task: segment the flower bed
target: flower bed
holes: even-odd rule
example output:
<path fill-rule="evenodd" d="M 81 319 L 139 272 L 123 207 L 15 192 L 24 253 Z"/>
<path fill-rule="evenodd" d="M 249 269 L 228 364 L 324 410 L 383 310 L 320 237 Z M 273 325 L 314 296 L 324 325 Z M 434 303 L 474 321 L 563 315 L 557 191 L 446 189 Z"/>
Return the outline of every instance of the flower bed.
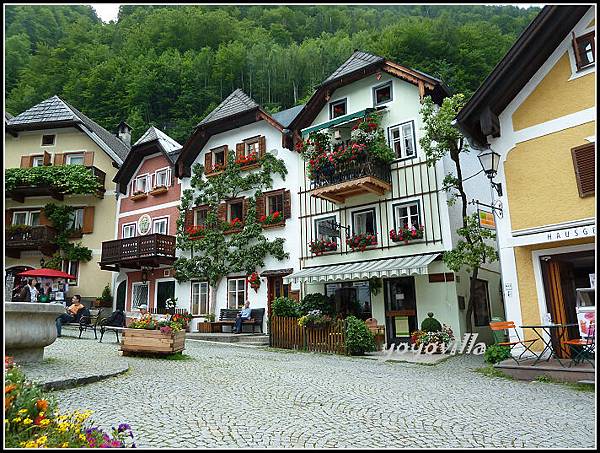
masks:
<path fill-rule="evenodd" d="M 241 229 L 243 227 L 243 223 L 242 220 L 236 217 L 231 222 L 227 222 L 227 221 L 223 222 L 223 227 L 225 231 L 229 231 Z"/>
<path fill-rule="evenodd" d="M 346 238 L 346 244 L 354 251 L 358 250 L 362 252 L 366 250 L 366 248 L 373 245 L 377 245 L 377 238 L 375 234 L 365 233 L 360 233 Z"/>
<path fill-rule="evenodd" d="M 425 226 L 421 225 L 417 228 L 413 225 L 409 228 L 408 224 L 403 225 L 405 226 L 396 230 L 392 229 L 389 234 L 390 240 L 393 242 L 403 242 L 406 244 L 412 240 L 421 239 L 424 237 L 424 227 Z"/>
<path fill-rule="evenodd" d="M 318 256 L 319 256 L 326 252 L 331 251 L 337 251 L 337 242 L 333 241 L 325 240 L 317 240 L 309 243 L 309 248 L 310 252 Z"/>
<path fill-rule="evenodd" d="M 123 330 L 123 339 L 120 350 L 126 355 L 130 353 L 150 353 L 171 354 L 182 351 L 185 347 L 185 329 L 191 317 L 187 315 L 173 315 L 170 320 L 155 320 L 149 313 L 138 320 L 131 322 L 128 328 Z"/>

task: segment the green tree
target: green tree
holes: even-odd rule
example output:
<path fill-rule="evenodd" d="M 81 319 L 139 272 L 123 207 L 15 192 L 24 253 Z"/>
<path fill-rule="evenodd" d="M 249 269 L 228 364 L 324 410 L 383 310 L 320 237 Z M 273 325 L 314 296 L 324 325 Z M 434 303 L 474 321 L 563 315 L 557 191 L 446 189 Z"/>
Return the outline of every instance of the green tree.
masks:
<path fill-rule="evenodd" d="M 451 97 L 445 98 L 441 107 L 437 108 L 429 96 L 425 98 L 421 111 L 424 123 L 424 133 L 419 142 L 426 153 L 428 165 L 433 165 L 445 156 L 449 156 L 454 165 L 457 174 L 449 173 L 444 177 L 444 188 L 450 195 L 448 202 L 452 206 L 458 199 L 460 202 L 462 226 L 456 231 L 461 238 L 453 250 L 448 251 L 443 254 L 443 260 L 450 270 L 457 272 L 464 269 L 471 273 L 470 290 L 469 299 L 465 315 L 467 331 L 472 331 L 472 316 L 474 303 L 475 283 L 478 276 L 479 269 L 482 264 L 496 261 L 498 257 L 496 248 L 487 243 L 495 238 L 495 234 L 490 230 L 480 227 L 477 214 L 467 215 L 467 195 L 464 188 L 461 161 L 461 157 L 469 151 L 465 138 L 462 134 L 452 123 L 458 113 L 465 103 L 464 95 L 457 94 Z"/>

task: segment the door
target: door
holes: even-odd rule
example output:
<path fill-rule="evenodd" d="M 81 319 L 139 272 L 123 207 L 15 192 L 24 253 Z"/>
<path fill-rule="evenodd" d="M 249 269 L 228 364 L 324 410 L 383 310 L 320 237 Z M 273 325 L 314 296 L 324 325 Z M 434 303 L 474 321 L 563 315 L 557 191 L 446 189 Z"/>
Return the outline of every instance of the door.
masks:
<path fill-rule="evenodd" d="M 393 279 L 385 280 L 385 316 L 386 336 L 387 344 L 398 344 L 404 342 L 409 342 L 411 332 L 417 330 L 416 301 L 415 284 L 413 276 Z"/>
<path fill-rule="evenodd" d="M 117 289 L 116 298 L 116 310 L 126 311 L 125 310 L 125 302 L 126 294 L 127 282 L 123 281 L 118 285 Z"/>
<path fill-rule="evenodd" d="M 275 299 L 279 297 L 288 297 L 289 293 L 289 285 L 283 283 L 283 276 L 268 276 L 267 279 L 268 299 L 267 303 L 268 311 L 267 309 L 269 320 L 271 316 L 271 302 Z"/>
<path fill-rule="evenodd" d="M 175 280 L 171 281 L 161 281 L 157 282 L 157 288 L 156 305 L 158 313 L 166 313 L 166 300 L 170 298 L 173 299 L 175 296 Z"/>

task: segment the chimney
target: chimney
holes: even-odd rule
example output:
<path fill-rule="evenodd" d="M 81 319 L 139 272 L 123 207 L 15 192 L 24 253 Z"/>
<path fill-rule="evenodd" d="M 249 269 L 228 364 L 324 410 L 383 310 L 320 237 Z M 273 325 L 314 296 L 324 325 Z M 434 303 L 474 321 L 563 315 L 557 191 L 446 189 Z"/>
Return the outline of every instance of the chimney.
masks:
<path fill-rule="evenodd" d="M 118 126 L 117 135 L 118 138 L 128 146 L 131 146 L 131 134 L 132 128 L 125 121 L 121 121 Z"/>

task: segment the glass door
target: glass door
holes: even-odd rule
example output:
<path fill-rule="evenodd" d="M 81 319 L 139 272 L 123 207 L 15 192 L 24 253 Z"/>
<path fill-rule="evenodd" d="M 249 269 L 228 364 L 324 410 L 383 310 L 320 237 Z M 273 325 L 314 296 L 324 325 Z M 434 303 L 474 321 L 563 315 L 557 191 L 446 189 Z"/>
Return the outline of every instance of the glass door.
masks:
<path fill-rule="evenodd" d="M 159 281 L 157 288 L 156 305 L 158 313 L 166 313 L 166 300 L 170 298 L 173 299 L 175 296 L 175 281 Z"/>
<path fill-rule="evenodd" d="M 385 280 L 385 308 L 386 330 L 386 339 L 388 345 L 409 342 L 410 333 L 417 329 L 416 303 L 415 285 L 413 276 L 393 279 Z"/>

